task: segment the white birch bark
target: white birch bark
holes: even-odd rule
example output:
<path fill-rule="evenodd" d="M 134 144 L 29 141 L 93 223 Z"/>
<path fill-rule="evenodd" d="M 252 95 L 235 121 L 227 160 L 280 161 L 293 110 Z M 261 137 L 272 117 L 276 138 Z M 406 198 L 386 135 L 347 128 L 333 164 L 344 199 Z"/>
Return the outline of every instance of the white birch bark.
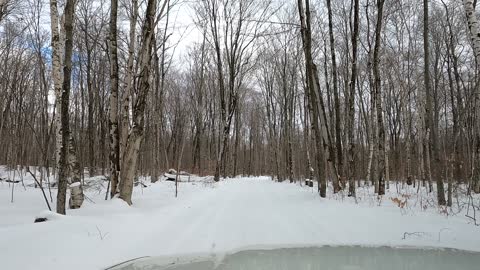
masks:
<path fill-rule="evenodd" d="M 475 58 L 478 66 L 480 63 L 480 28 L 477 17 L 475 11 L 474 0 L 463 0 L 467 21 L 473 47 Z M 473 175 L 474 180 L 474 184 L 473 188 L 476 193 L 480 192 L 480 147 L 477 146 L 475 152 L 474 170 Z M 478 117 L 480 113 L 479 105 L 478 104 L 480 101 L 480 87 L 477 86 L 475 95 L 476 111 L 476 116 Z M 476 118 L 475 127 L 475 138 L 477 141 L 477 145 L 480 138 L 480 126 Z"/>
<path fill-rule="evenodd" d="M 55 139 L 55 161 L 59 173 L 60 157 L 63 147 L 67 147 L 66 152 L 66 158 L 70 179 L 70 194 L 69 207 L 72 209 L 80 208 L 83 202 L 84 197 L 82 187 L 80 180 L 80 170 L 75 151 L 75 146 L 71 134 L 69 137 L 69 141 L 64 145 L 62 141 L 63 132 L 62 123 L 62 95 L 64 79 L 64 74 L 63 74 L 65 39 L 64 16 L 60 17 L 58 11 L 58 5 L 57 0 L 50 0 L 50 23 L 52 35 L 52 73 L 55 96 L 55 130 L 56 134 Z M 58 177 L 58 182 L 60 182 L 60 177 Z"/>
<path fill-rule="evenodd" d="M 119 173 L 119 139 L 118 116 L 118 95 L 119 77 L 118 73 L 119 67 L 118 63 L 117 32 L 117 20 L 118 0 L 111 0 L 109 44 L 110 66 L 110 97 L 109 120 L 108 124 L 109 128 L 110 156 L 109 155 L 110 163 L 111 198 L 115 195 L 117 190 L 118 177 Z"/>
<path fill-rule="evenodd" d="M 136 45 L 136 27 L 138 15 L 138 0 L 132 0 L 132 14 L 130 19 L 129 42 L 128 50 L 127 71 L 126 79 L 125 88 L 122 99 L 122 114 L 121 141 L 121 151 L 120 158 L 122 159 L 124 154 L 123 153 L 126 148 L 128 133 L 130 122 L 129 112 L 130 112 L 129 106 L 130 102 L 129 98 L 133 87 L 134 69 L 134 56 Z"/>
<path fill-rule="evenodd" d="M 480 55 L 480 28 L 473 3 L 475 1 L 471 0 L 464 0 L 464 6 L 466 14 L 467 19 L 468 27 L 470 31 L 474 52 L 475 57 L 478 62 Z"/>
<path fill-rule="evenodd" d="M 68 165 L 69 167 L 71 180 L 69 186 L 70 191 L 69 208 L 74 209 L 80 208 L 84 200 L 83 190 L 80 175 L 80 166 L 76 155 L 75 148 L 75 142 L 71 134 L 69 138 L 68 149 Z"/>
<path fill-rule="evenodd" d="M 57 0 L 51 0 L 50 3 L 51 34 L 52 58 L 52 74 L 54 86 L 55 100 L 55 128 L 56 126 L 55 157 L 56 165 L 58 166 L 62 141 L 61 116 L 61 96 L 63 80 L 62 71 L 62 66 L 61 47 L 62 49 L 59 25 L 59 17 L 57 5 Z"/>

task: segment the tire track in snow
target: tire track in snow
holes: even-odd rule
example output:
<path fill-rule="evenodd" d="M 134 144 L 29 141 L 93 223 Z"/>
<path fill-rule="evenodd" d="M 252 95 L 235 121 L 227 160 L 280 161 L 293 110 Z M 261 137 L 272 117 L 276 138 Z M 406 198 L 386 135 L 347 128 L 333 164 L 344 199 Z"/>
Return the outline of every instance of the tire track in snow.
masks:
<path fill-rule="evenodd" d="M 216 189 L 211 190 L 201 190 L 196 197 L 183 201 L 180 193 L 179 202 L 152 213 L 142 221 L 145 226 L 140 229 L 144 230 L 148 230 L 141 239 L 137 239 L 138 247 L 143 247 L 145 242 L 158 243 L 158 249 L 152 250 L 145 250 L 143 254 L 160 255 L 183 253 L 189 249 L 180 250 L 182 239 L 187 238 L 187 232 L 191 231 L 189 235 L 192 235 L 196 226 L 192 226 L 192 223 L 199 223 L 203 219 L 214 214 L 215 209 L 204 207 L 212 201 L 212 197 L 216 196 Z"/>
<path fill-rule="evenodd" d="M 173 243 L 170 247 L 171 252 L 175 252 L 191 249 L 192 252 L 209 251 L 215 246 L 215 238 L 223 234 L 217 230 L 222 225 L 219 221 L 219 217 L 223 217 L 231 199 L 225 196 L 221 191 L 223 187 L 222 185 L 215 190 L 215 196 L 211 196 L 195 205 L 195 208 L 185 212 L 180 218 L 180 220 L 175 221 L 176 225 L 181 222 L 190 223 L 177 232 L 182 235 L 173 241 Z M 195 238 L 195 242 L 191 240 Z"/>

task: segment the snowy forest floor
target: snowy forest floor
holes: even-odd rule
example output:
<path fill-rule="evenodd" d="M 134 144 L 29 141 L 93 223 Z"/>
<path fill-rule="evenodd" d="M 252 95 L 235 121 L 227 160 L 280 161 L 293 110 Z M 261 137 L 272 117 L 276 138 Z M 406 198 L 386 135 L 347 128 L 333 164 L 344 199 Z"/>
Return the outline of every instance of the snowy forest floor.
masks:
<path fill-rule="evenodd" d="M 416 188 L 391 184 L 388 194 L 379 199 L 373 192 L 373 187 L 358 188 L 358 202 L 341 194 L 329 194 L 327 199 L 320 198 L 315 188 L 311 188 L 297 184 L 272 182 L 268 177 L 236 178 L 214 183 L 208 181 L 179 183 L 179 197 L 175 199 L 175 183 L 164 181 L 153 184 L 146 182 L 146 187 L 138 186 L 134 188 L 133 206 L 129 206 L 119 199 L 104 201 L 105 189 L 100 184 L 86 190 L 87 199 L 81 209 L 68 211 L 66 216 L 59 216 L 45 211 L 46 207 L 40 189 L 35 189 L 25 179 L 26 189 L 19 183 L 15 184 L 13 204 L 11 201 L 12 183 L 0 182 L 0 261 L 3 269 L 70 269 L 103 269 L 116 263 L 143 256 L 173 256 L 185 254 L 220 254 L 248 248 L 267 248 L 301 246 L 343 245 L 444 247 L 480 251 L 480 227 L 473 224 L 473 220 L 465 216 L 467 212 L 467 197 L 454 198 L 454 207 L 447 209 L 436 207 L 435 194 L 428 194 L 422 187 L 418 194 Z M 47 216 L 52 220 L 41 223 L 32 223 L 37 215 Z M 477 207 L 480 198 L 477 194 L 474 198 Z"/>

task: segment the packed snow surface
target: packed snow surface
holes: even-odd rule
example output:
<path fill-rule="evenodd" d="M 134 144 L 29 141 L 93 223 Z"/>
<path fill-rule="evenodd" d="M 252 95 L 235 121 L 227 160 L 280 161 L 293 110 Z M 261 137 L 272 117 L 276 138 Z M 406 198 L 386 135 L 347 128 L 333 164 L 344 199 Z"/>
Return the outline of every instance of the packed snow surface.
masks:
<path fill-rule="evenodd" d="M 14 191 L 14 203 L 11 203 L 11 184 L 0 182 L 0 260 L 2 269 L 47 269 L 51 270 L 62 269 L 103 269 L 116 263 L 143 256 L 174 256 L 184 254 L 219 254 L 243 249 L 306 246 L 341 245 L 444 247 L 480 251 L 480 227 L 476 226 L 462 213 L 450 215 L 425 202 L 416 201 L 415 206 L 400 207 L 389 198 L 395 195 L 388 194 L 380 200 L 376 196 L 365 191 L 357 203 L 353 199 L 338 194 L 327 199 L 320 198 L 313 188 L 287 183 L 277 183 L 265 178 L 234 178 L 217 183 L 205 182 L 189 182 L 179 183 L 179 194 L 175 199 L 175 183 L 166 181 L 135 187 L 132 207 L 118 199 L 105 201 L 103 189 L 87 191 L 87 199 L 81 209 L 69 210 L 66 217 L 44 212 L 46 207 L 40 190 L 16 184 Z M 44 216 L 52 220 L 41 223 L 32 223 L 37 216 Z"/>

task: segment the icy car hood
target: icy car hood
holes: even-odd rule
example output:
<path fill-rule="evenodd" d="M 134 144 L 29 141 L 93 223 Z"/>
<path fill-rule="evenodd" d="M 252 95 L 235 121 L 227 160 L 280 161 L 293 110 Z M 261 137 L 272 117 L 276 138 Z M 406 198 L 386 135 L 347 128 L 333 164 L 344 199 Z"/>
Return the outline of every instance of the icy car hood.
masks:
<path fill-rule="evenodd" d="M 330 246 L 323 247 L 290 248 L 266 250 L 247 250 L 221 256 L 214 255 L 200 256 L 160 257 L 148 257 L 126 262 L 109 269 L 114 270 L 218 270 L 313 270 L 382 270 L 386 269 L 397 270 L 450 270 L 454 269 L 463 270 L 480 270 L 480 253 L 450 249 L 390 248 L 392 247 Z"/>

